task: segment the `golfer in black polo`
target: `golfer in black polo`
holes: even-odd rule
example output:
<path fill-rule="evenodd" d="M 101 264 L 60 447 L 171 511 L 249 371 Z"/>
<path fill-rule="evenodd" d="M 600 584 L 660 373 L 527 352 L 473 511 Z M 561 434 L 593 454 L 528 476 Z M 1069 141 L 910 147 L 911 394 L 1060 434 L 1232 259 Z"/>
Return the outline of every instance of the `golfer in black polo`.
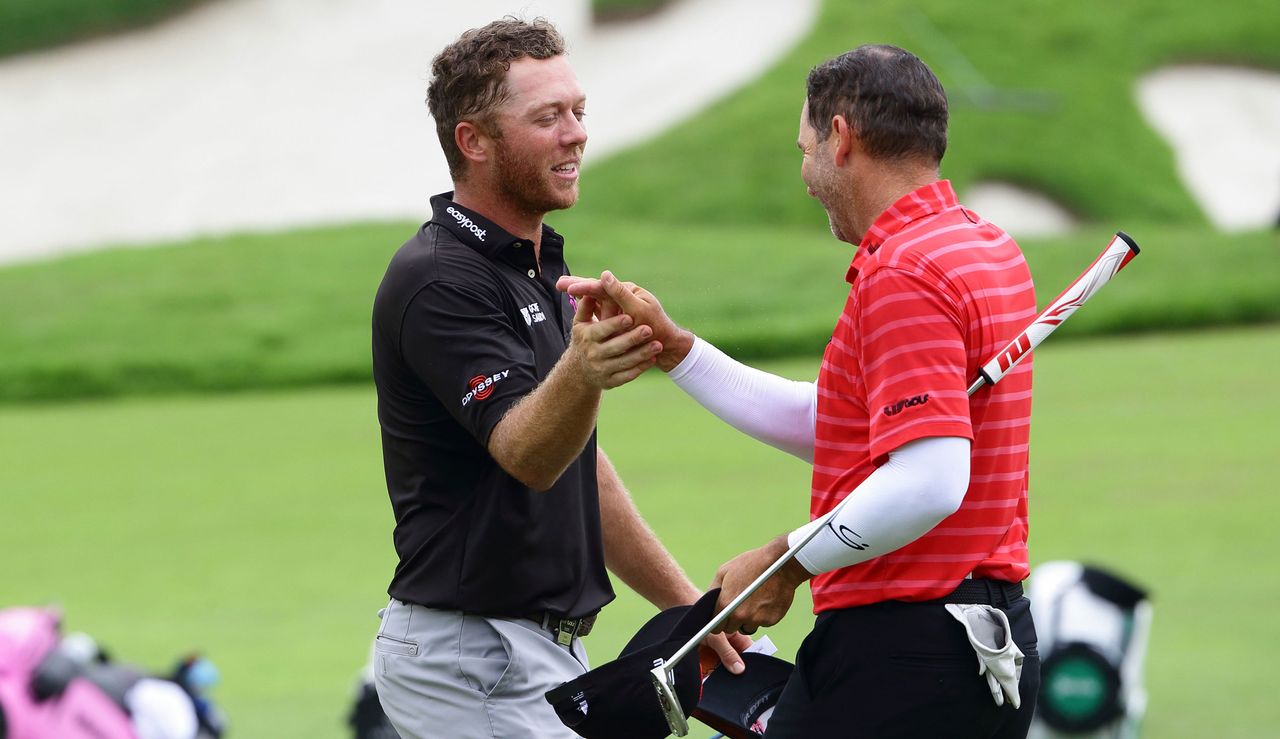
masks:
<path fill-rule="evenodd" d="M 645 525 L 608 460 L 596 446 L 595 419 L 603 390 L 628 382 L 652 365 L 661 346 L 624 314 L 597 320 L 591 298 L 575 303 L 554 288 L 566 273 L 562 237 L 542 222 L 545 213 L 574 205 L 586 132 L 582 124 L 585 98 L 564 54 L 563 40 L 549 22 L 507 19 L 467 32 L 434 59 L 428 101 L 456 189 L 432 199 L 432 217 L 394 256 L 374 301 L 373 358 L 387 482 L 396 521 L 394 539 L 399 560 L 375 645 L 374 671 L 380 702 L 402 737 L 572 737 L 544 699 L 543 692 L 586 671 L 587 660 L 579 639 L 590 630 L 600 609 L 614 598 L 605 566 L 659 608 L 694 602 L 700 594 Z M 712 645 L 735 672 L 741 663 L 728 641 L 721 637 Z"/>

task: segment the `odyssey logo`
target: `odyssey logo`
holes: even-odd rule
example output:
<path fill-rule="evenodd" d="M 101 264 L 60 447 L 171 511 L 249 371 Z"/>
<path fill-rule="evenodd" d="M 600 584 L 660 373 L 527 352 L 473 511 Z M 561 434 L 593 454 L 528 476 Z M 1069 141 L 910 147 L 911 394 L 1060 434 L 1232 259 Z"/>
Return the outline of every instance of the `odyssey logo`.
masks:
<path fill-rule="evenodd" d="M 473 400 L 483 400 L 490 396 L 494 385 L 508 377 L 510 370 L 506 370 L 489 376 L 483 375 L 472 378 L 468 383 L 470 390 L 461 398 L 461 405 L 465 407 Z"/>
<path fill-rule="evenodd" d="M 454 207 L 449 206 L 446 211 L 447 213 L 455 218 L 459 226 L 470 231 L 480 240 L 484 242 L 486 235 L 486 230 L 479 228 L 470 218 L 458 211 Z"/>
<path fill-rule="evenodd" d="M 896 415 L 906 408 L 924 404 L 929 400 L 929 394 L 923 394 L 899 401 L 883 408 L 884 415 L 889 416 Z"/>

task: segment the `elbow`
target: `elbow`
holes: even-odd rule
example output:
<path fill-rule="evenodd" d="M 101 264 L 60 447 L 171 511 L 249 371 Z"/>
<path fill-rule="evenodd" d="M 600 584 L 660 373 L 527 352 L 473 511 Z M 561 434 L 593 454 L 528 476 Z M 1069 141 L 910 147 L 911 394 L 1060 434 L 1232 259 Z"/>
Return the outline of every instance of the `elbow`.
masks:
<path fill-rule="evenodd" d="M 930 455 L 927 459 L 913 459 L 921 464 L 915 464 L 913 468 L 920 473 L 915 482 L 920 486 L 917 496 L 923 510 L 927 510 L 936 523 L 948 518 L 960 510 L 969 488 L 971 471 L 970 444 L 967 439 L 929 439 L 927 447 L 920 447 L 914 451 L 927 450 Z"/>
<path fill-rule="evenodd" d="M 572 461 L 568 459 L 558 466 L 554 460 L 549 460 L 545 454 L 526 444 L 516 443 L 507 433 L 507 427 L 504 421 L 496 427 L 489 440 L 487 447 L 490 456 L 505 473 L 526 487 L 536 492 L 545 492 L 553 487 Z"/>
<path fill-rule="evenodd" d="M 562 474 L 564 470 L 550 470 L 533 465 L 510 464 L 501 464 L 505 472 L 529 489 L 540 493 L 545 492 L 554 486 Z"/>
<path fill-rule="evenodd" d="M 517 477 L 525 486 L 536 492 L 541 493 L 546 492 L 551 489 L 559 478 L 559 475 L 539 475 L 522 478 Z"/>
<path fill-rule="evenodd" d="M 935 512 L 938 516 L 939 521 L 943 520 L 958 512 L 962 506 L 965 494 L 967 490 L 967 485 L 958 489 L 947 490 L 945 495 L 940 496 Z"/>
<path fill-rule="evenodd" d="M 969 470 L 966 462 L 962 469 L 936 470 L 929 476 L 916 480 L 912 497 L 922 521 L 928 522 L 931 528 L 959 511 L 963 503 L 969 484 Z"/>
<path fill-rule="evenodd" d="M 949 517 L 959 511 L 962 505 L 969 486 L 969 471 L 966 463 L 963 474 L 952 475 L 943 480 L 939 480 L 933 487 L 933 493 L 930 497 L 933 512 L 939 522 Z"/>
<path fill-rule="evenodd" d="M 956 491 L 954 487 L 949 486 L 943 487 L 935 485 L 917 491 L 913 497 L 918 524 L 926 531 L 940 524 L 959 510 L 963 502 L 965 490 Z"/>
<path fill-rule="evenodd" d="M 571 460 L 558 464 L 556 460 L 551 460 L 542 455 L 532 453 L 499 461 L 500 466 L 511 476 L 528 488 L 539 493 L 545 492 L 552 488 L 563 475 L 573 461 Z"/>

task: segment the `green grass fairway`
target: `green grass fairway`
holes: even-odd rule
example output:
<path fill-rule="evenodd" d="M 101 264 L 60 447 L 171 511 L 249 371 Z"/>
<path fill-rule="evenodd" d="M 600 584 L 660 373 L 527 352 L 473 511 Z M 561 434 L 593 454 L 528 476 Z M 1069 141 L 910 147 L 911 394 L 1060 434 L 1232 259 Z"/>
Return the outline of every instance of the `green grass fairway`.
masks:
<path fill-rule="evenodd" d="M 417 226 L 413 224 L 355 225 L 276 234 L 248 234 L 159 249 L 117 249 L 0 269 L 0 402 L 369 382 L 369 307 L 390 256 Z M 673 314 L 736 356 L 802 356 L 821 352 L 849 288 L 843 278 L 854 250 L 818 228 L 683 226 L 595 217 L 574 221 L 570 265 L 578 274 L 597 274 L 606 267 L 653 290 Z M 1064 328 L 1062 335 L 1160 330 L 1280 319 L 1280 242 L 1271 231 L 1224 235 L 1162 225 L 1122 222 L 1144 251 L 1107 295 Z M 1064 237 L 1022 241 L 1043 306 L 1069 284 L 1110 241 L 1114 229 L 1097 228 Z M 1207 252 L 1231 257 L 1206 259 Z"/>
<path fill-rule="evenodd" d="M 216 696 L 227 710 L 235 737 L 340 738 L 352 679 L 365 657 L 392 564 L 389 507 L 385 501 L 372 394 L 368 387 L 5 408 L 0 426 L 0 561 L 5 562 L 0 604 L 58 601 L 66 610 L 69 628 L 91 631 L 120 656 L 159 669 L 187 648 L 202 648 L 224 673 Z M 1109 565 L 1154 589 L 1156 616 L 1147 680 L 1151 696 L 1148 737 L 1258 737 L 1273 735 L 1280 711 L 1268 688 L 1280 649 L 1273 620 L 1280 598 L 1272 584 L 1277 566 L 1269 535 L 1280 508 L 1271 492 L 1280 467 L 1274 451 L 1280 400 L 1270 384 L 1280 360 L 1280 326 L 1227 332 L 1051 343 L 1039 352 L 1033 448 L 1032 551 L 1034 562 L 1073 557 Z M 698 582 L 707 582 L 720 562 L 806 519 L 806 466 L 735 435 L 681 395 L 663 377 L 652 375 L 608 395 L 600 435 L 646 515 Z M 651 611 L 624 592 L 588 641 L 596 662 L 608 660 Z M 811 622 L 803 596 L 787 622 L 769 631 L 786 653 L 793 653 Z M 816 360 L 769 365 L 793 377 L 812 377 Z"/>
<path fill-rule="evenodd" d="M 36 50 L 145 26 L 172 16 L 196 4 L 199 0 L 4 0 L 0 5 L 0 56 Z"/>

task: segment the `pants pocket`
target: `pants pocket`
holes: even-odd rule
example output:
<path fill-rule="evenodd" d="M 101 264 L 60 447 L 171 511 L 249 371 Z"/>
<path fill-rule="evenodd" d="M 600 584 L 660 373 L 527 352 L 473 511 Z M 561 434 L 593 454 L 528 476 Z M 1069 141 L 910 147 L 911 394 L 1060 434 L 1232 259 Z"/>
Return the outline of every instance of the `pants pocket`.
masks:
<path fill-rule="evenodd" d="M 421 647 L 415 642 L 391 637 L 384 634 L 378 634 L 375 639 L 375 652 L 395 654 L 405 656 L 418 656 Z"/>
<path fill-rule="evenodd" d="M 483 617 L 467 615 L 462 617 L 459 633 L 458 658 L 459 671 L 470 687 L 487 697 L 496 694 L 512 670 L 513 652 L 510 642 Z"/>
<path fill-rule="evenodd" d="M 971 647 L 967 652 L 949 651 L 931 651 L 916 649 L 899 649 L 889 653 L 887 657 L 891 663 L 905 667 L 928 669 L 971 671 L 977 674 L 977 661 Z"/>

